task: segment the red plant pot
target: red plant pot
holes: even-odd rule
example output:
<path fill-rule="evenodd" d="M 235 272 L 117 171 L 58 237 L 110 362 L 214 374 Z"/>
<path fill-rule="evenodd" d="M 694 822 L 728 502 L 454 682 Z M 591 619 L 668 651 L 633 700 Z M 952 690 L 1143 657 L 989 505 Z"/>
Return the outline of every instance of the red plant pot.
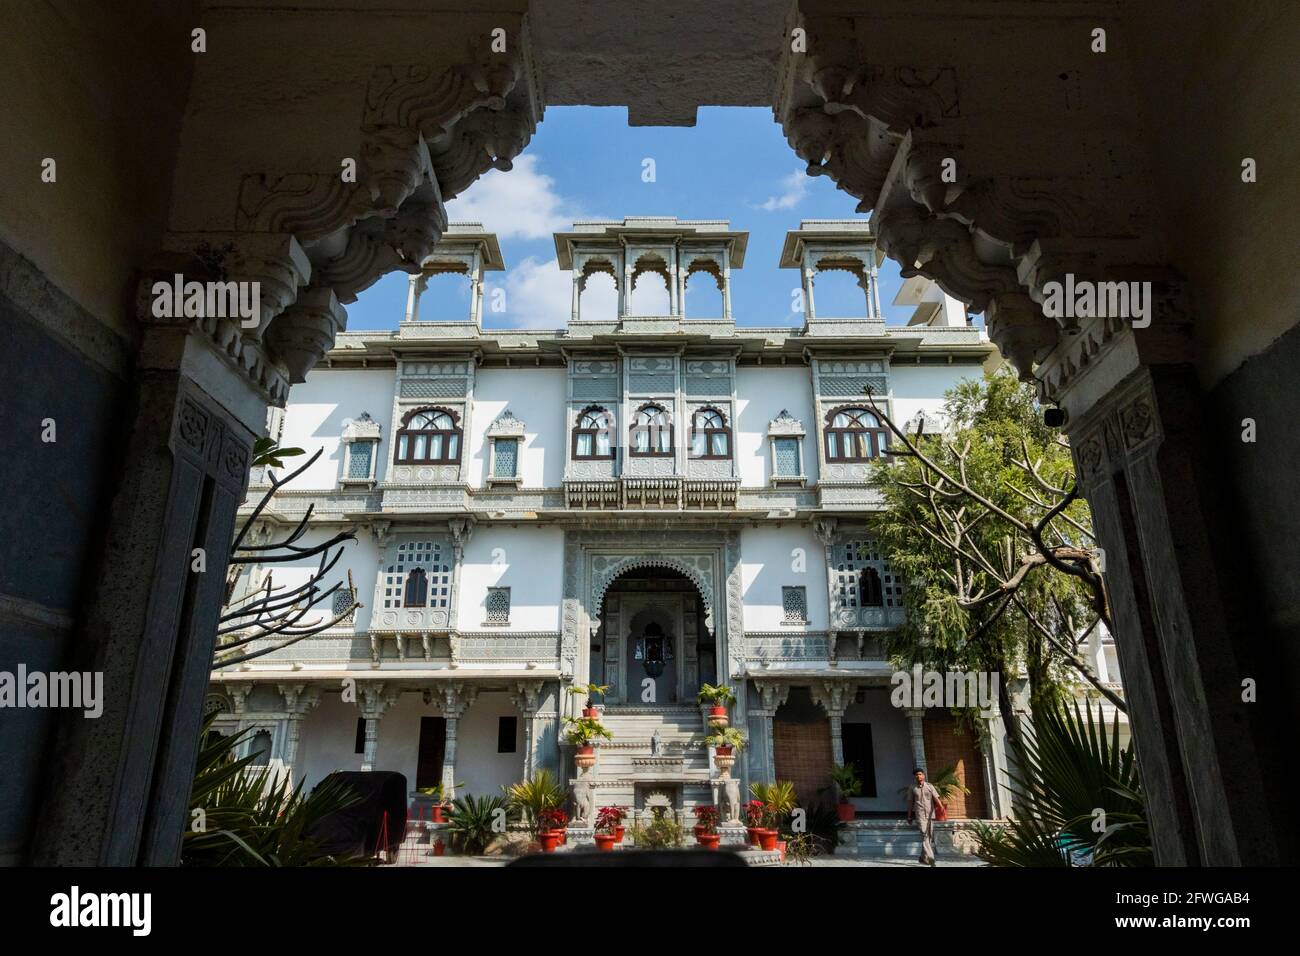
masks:
<path fill-rule="evenodd" d="M 445 844 L 440 839 L 433 842 L 433 855 L 436 857 L 442 857 L 445 853 Z"/>
<path fill-rule="evenodd" d="M 786 852 L 787 842 L 783 840 L 776 840 L 776 848 L 780 855 L 780 860 L 784 862 Z"/>
<path fill-rule="evenodd" d="M 942 803 L 936 803 L 935 810 L 935 821 L 946 821 L 948 818 L 948 812 L 946 806 Z"/>
<path fill-rule="evenodd" d="M 582 712 L 584 718 L 599 718 L 600 714 L 599 710 L 594 707 L 585 707 Z"/>
<path fill-rule="evenodd" d="M 728 708 L 724 705 L 719 705 L 715 704 L 710 707 L 710 716 L 715 717 L 728 717 Z"/>
<path fill-rule="evenodd" d="M 726 757 L 732 756 L 733 748 L 731 745 L 719 745 L 715 747 L 715 752 L 717 756 Z"/>
<path fill-rule="evenodd" d="M 431 816 L 431 822 L 436 823 L 445 823 L 446 821 L 444 817 L 444 809 L 443 805 L 436 804 L 431 807 L 432 818 Z"/>
<path fill-rule="evenodd" d="M 697 842 L 702 848 L 714 850 L 718 849 L 720 842 L 720 834 L 714 833 L 696 833 Z"/>
<path fill-rule="evenodd" d="M 539 839 L 543 852 L 555 852 L 562 835 L 560 831 L 548 830 L 539 832 Z"/>
<path fill-rule="evenodd" d="M 588 769 L 594 766 L 596 762 L 596 758 L 594 750 L 594 745 L 579 745 L 575 751 L 575 764 L 582 769 Z"/>
<path fill-rule="evenodd" d="M 761 828 L 755 827 L 746 827 L 748 843 L 753 846 L 759 846 L 760 844 L 759 836 Z"/>
<path fill-rule="evenodd" d="M 839 822 L 852 822 L 855 818 L 856 809 L 853 804 L 847 801 L 841 801 L 836 806 L 836 810 Z"/>
<path fill-rule="evenodd" d="M 567 828 L 561 828 L 555 831 L 558 835 L 558 841 L 560 846 L 564 846 L 567 845 Z"/>
<path fill-rule="evenodd" d="M 757 833 L 760 848 L 765 851 L 772 851 L 777 849 L 777 844 L 778 830 L 769 828 L 758 828 Z"/>
<path fill-rule="evenodd" d="M 608 834 L 604 833 L 598 833 L 593 836 L 598 850 L 605 851 L 612 851 L 615 845 L 618 841 L 617 834 L 612 833 Z"/>
<path fill-rule="evenodd" d="M 624 825 L 619 825 L 614 828 L 614 834 L 615 842 L 622 843 L 624 839 L 626 829 Z"/>

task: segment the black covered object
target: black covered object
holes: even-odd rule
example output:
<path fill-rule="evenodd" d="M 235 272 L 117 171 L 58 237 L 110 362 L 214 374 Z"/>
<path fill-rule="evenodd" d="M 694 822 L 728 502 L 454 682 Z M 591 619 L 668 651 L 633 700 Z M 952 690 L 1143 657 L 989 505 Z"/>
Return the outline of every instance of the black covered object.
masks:
<path fill-rule="evenodd" d="M 339 771 L 331 774 L 318 785 L 339 784 L 347 788 L 359 799 L 351 805 L 322 817 L 306 830 L 305 835 L 319 841 L 321 850 L 328 855 L 372 855 L 380 848 L 385 811 L 387 815 L 387 851 L 395 851 L 402 841 L 407 817 L 407 784 L 404 774 L 384 771 L 350 772 Z"/>

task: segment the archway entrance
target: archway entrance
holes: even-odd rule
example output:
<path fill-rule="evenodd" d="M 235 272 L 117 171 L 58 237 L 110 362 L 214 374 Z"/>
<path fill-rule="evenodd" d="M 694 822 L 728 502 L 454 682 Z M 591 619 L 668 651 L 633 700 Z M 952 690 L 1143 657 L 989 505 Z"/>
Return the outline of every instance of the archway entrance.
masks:
<path fill-rule="evenodd" d="M 694 583 L 679 571 L 656 567 L 635 569 L 619 577 L 607 590 L 603 605 L 601 627 L 593 644 L 591 658 L 592 681 L 609 686 L 606 703 L 643 706 L 670 705 L 691 701 L 701 682 L 716 682 L 717 658 L 715 641 L 706 628 L 703 601 Z"/>

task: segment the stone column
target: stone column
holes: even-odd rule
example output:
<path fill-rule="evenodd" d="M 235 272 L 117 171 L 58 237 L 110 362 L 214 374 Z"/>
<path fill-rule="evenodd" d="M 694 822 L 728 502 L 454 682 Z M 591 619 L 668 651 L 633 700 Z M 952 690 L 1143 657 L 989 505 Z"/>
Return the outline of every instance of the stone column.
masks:
<path fill-rule="evenodd" d="M 408 281 L 408 292 L 404 322 L 418 322 L 419 306 L 419 301 L 428 284 L 428 276 L 422 275 L 411 275 Z"/>
<path fill-rule="evenodd" d="M 533 681 L 518 681 L 511 700 L 522 715 L 524 736 L 524 779 L 532 777 L 536 763 L 534 724 L 540 705 L 543 682 L 539 680 Z"/>
<path fill-rule="evenodd" d="M 923 724 L 924 714 L 924 709 L 907 709 L 905 713 L 908 720 L 910 741 L 914 766 L 928 772 L 925 752 Z"/>
<path fill-rule="evenodd" d="M 731 281 L 730 260 L 730 247 L 724 247 L 723 253 L 722 284 L 723 318 L 729 322 L 732 318 L 732 309 L 730 285 Z"/>
<path fill-rule="evenodd" d="M 438 690 L 442 696 L 442 708 L 446 723 L 444 757 L 441 780 L 445 800 L 453 796 L 456 784 L 455 767 L 456 763 L 458 722 L 476 697 L 478 692 L 476 687 L 458 682 L 449 682 Z"/>
<path fill-rule="evenodd" d="M 803 288 L 805 300 L 805 311 L 806 319 L 811 322 L 815 319 L 814 292 L 814 270 L 806 265 L 802 271 L 803 281 Z"/>
<path fill-rule="evenodd" d="M 168 267 L 140 282 L 138 311 L 143 326 L 133 394 L 122 425 L 120 468 L 113 497 L 102 515 L 104 549 L 89 579 L 82 623 L 68 669 L 103 673 L 103 715 L 92 721 L 65 714 L 49 743 L 45 790 L 28 860 L 37 865 L 171 865 L 179 858 L 202 715 L 236 516 L 248 482 L 253 439 L 264 432 L 268 402 L 284 400 L 289 382 L 268 360 L 255 333 L 281 311 L 309 266 L 294 240 L 270 235 L 229 256 L 229 279 L 240 282 L 261 281 L 260 315 L 251 316 L 251 331 L 238 319 L 154 318 L 155 282 L 167 284 L 187 266 Z"/>
<path fill-rule="evenodd" d="M 400 690 L 396 688 L 387 688 L 381 683 L 368 683 L 360 686 L 362 716 L 365 721 L 363 756 L 361 770 L 368 772 L 374 770 L 376 759 L 379 727 L 380 721 L 386 712 L 400 698 Z"/>
<path fill-rule="evenodd" d="M 766 783 L 772 783 L 776 780 L 773 723 L 774 715 L 788 697 L 789 685 L 781 682 L 766 680 L 755 680 L 755 687 L 759 694 L 760 707 L 750 712 L 761 719 L 763 730 L 763 744 L 765 755 L 765 766 L 764 777 Z"/>
<path fill-rule="evenodd" d="M 843 681 L 824 681 L 814 684 L 811 690 L 812 700 L 823 708 L 829 720 L 833 761 L 836 766 L 843 766 L 842 718 L 856 690 L 856 685 Z"/>
<path fill-rule="evenodd" d="M 571 308 L 571 321 L 578 321 L 580 316 L 581 274 L 579 269 L 575 266 L 571 273 L 572 279 Z"/>
<path fill-rule="evenodd" d="M 286 735 L 282 759 L 291 788 L 299 777 L 296 766 L 302 723 L 306 715 L 318 706 L 321 698 L 320 687 L 298 684 L 280 684 L 276 686 L 285 699 L 287 712 L 286 725 Z"/>

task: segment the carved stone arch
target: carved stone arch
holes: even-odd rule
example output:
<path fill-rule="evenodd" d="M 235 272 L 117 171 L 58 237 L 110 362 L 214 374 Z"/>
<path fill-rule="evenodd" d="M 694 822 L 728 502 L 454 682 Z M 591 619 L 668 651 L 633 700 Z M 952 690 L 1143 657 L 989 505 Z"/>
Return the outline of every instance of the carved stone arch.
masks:
<path fill-rule="evenodd" d="M 719 291 L 724 290 L 724 278 L 722 265 L 716 256 L 709 254 L 702 254 L 693 256 L 687 263 L 684 270 L 685 281 L 687 285 L 694 274 L 702 272 L 712 276 Z"/>
<path fill-rule="evenodd" d="M 683 559 L 667 555 L 636 555 L 617 558 L 607 567 L 593 573 L 591 587 L 591 618 L 595 621 L 600 620 L 606 593 L 618 578 L 631 571 L 646 568 L 663 568 L 682 574 L 695 586 L 703 602 L 705 614 L 704 623 L 709 634 L 714 635 L 714 595 L 712 585 L 699 570 Z"/>
<path fill-rule="evenodd" d="M 637 258 L 631 271 L 630 287 L 633 291 L 636 287 L 638 278 L 645 273 L 656 273 L 664 280 L 666 289 L 671 290 L 671 282 L 669 265 L 666 259 L 660 254 L 656 252 L 646 252 Z"/>

